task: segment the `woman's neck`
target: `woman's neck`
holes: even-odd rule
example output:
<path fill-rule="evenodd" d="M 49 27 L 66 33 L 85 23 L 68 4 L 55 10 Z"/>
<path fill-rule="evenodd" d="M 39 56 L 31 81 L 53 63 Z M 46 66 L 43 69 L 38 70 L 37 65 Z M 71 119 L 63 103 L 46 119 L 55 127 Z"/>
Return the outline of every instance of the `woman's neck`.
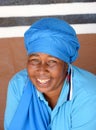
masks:
<path fill-rule="evenodd" d="M 60 95 L 61 89 L 63 88 L 59 88 L 58 91 L 49 93 L 48 94 L 44 94 L 45 99 L 48 101 L 49 106 L 50 106 L 53 110 L 56 105 L 58 100 L 58 99 Z"/>

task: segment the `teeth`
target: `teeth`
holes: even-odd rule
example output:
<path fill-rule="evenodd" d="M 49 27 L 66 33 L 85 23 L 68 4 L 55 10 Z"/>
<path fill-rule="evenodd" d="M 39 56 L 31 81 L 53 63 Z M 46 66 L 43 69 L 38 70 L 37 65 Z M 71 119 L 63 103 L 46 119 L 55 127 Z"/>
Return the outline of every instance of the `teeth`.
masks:
<path fill-rule="evenodd" d="M 49 79 L 45 79 L 41 80 L 42 79 L 36 79 L 41 83 L 46 83 L 50 80 Z"/>

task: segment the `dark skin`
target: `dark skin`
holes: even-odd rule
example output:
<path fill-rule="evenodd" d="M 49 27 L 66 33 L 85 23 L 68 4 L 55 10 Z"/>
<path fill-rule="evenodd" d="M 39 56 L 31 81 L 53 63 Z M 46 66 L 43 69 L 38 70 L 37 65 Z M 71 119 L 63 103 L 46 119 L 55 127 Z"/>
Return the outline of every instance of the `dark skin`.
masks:
<path fill-rule="evenodd" d="M 48 101 L 49 105 L 52 109 L 55 107 L 59 96 L 63 85 L 67 74 L 68 66 L 65 62 L 62 61 L 57 58 L 51 56 L 43 53 L 35 53 L 37 54 L 33 54 L 28 57 L 28 61 L 27 66 L 29 76 L 32 82 L 39 91 L 44 94 L 45 99 Z"/>

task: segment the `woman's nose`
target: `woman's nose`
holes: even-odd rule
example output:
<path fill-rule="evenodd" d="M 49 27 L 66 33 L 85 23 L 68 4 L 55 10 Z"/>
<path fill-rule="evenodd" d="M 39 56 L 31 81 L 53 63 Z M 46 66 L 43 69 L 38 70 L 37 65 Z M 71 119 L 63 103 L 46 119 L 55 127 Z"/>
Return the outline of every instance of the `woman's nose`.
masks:
<path fill-rule="evenodd" d="M 47 72 L 48 72 L 48 67 L 46 63 L 41 63 L 39 66 L 39 70 L 38 68 L 39 73 L 42 73 L 40 74 Z"/>

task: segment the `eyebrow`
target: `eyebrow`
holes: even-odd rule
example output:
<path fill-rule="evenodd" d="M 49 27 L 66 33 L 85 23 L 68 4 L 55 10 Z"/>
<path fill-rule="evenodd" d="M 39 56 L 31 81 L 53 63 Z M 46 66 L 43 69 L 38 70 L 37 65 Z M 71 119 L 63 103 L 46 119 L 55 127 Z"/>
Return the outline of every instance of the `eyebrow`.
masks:
<path fill-rule="evenodd" d="M 30 54 L 29 57 L 34 56 L 38 57 L 40 55 L 36 53 L 32 53 L 34 54 Z M 59 59 L 55 57 L 47 54 L 49 58 L 54 58 Z"/>
<path fill-rule="evenodd" d="M 40 56 L 37 54 L 30 54 L 29 57 L 34 56 Z"/>

